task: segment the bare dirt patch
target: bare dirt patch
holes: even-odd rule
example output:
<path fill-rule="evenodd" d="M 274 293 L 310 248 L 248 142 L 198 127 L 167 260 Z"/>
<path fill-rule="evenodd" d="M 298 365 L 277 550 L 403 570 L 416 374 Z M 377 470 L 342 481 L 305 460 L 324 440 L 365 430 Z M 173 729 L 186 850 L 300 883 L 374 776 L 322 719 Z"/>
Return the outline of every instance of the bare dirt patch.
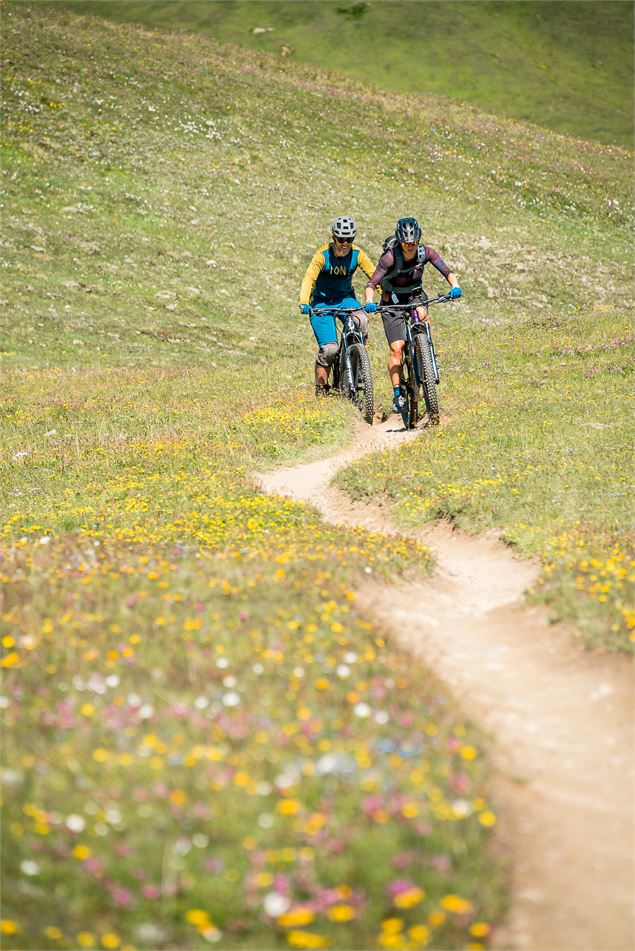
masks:
<path fill-rule="evenodd" d="M 511 908 L 505 928 L 497 934 L 496 947 L 518 951 L 632 951 L 634 945 L 633 906 L 633 665 L 625 658 L 591 653 L 583 649 L 572 633 L 549 623 L 545 611 L 525 604 L 522 596 L 536 575 L 536 565 L 517 558 L 493 533 L 476 539 L 453 531 L 449 526 L 437 525 L 412 534 L 437 555 L 436 575 L 410 584 L 368 581 L 358 593 L 360 610 L 440 676 L 467 714 L 491 736 L 491 756 L 497 768 L 495 794 L 500 805 L 500 837 L 512 859 Z M 388 534 L 395 533 L 388 507 L 352 503 L 331 481 L 340 467 L 371 451 L 398 446 L 421 433 L 405 433 L 395 416 L 377 426 L 361 428 L 353 446 L 334 457 L 257 476 L 265 490 L 314 504 L 326 520 Z"/>

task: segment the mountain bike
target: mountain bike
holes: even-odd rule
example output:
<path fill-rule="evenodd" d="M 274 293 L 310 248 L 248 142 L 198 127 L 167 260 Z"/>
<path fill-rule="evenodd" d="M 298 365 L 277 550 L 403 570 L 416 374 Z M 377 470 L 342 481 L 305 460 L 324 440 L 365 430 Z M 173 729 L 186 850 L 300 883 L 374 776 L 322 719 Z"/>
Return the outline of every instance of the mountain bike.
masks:
<path fill-rule="evenodd" d="M 439 368 L 429 324 L 420 320 L 417 311 L 417 305 L 384 304 L 379 310 L 404 311 L 406 342 L 403 351 L 403 381 L 402 388 L 405 392 L 406 402 L 402 415 L 405 429 L 414 429 L 422 417 L 420 406 L 422 395 L 424 400 L 429 423 L 438 426 L 440 419 L 440 411 L 437 387 L 440 383 Z M 451 300 L 448 294 L 426 300 L 425 306 Z"/>
<path fill-rule="evenodd" d="M 369 356 L 365 346 L 362 332 L 355 327 L 352 315 L 359 308 L 319 307 L 320 312 L 327 310 L 342 321 L 342 327 L 339 335 L 338 350 L 333 366 L 333 377 L 332 388 L 351 400 L 357 407 L 367 423 L 372 424 L 374 413 L 374 392 L 371 366 Z"/>

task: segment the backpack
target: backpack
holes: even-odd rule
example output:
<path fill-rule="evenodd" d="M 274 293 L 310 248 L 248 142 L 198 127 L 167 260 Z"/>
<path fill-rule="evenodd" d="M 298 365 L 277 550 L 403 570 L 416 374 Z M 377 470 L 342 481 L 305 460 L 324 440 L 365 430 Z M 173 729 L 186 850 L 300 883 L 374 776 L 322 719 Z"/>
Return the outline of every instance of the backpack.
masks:
<path fill-rule="evenodd" d="M 382 255 L 389 250 L 393 251 L 395 261 L 393 269 L 384 276 L 381 283 L 382 288 L 391 291 L 395 289 L 391 279 L 402 274 L 412 274 L 416 267 L 425 264 L 425 247 L 421 244 L 418 245 L 417 252 L 412 262 L 406 265 L 401 245 L 394 233 L 385 239 L 382 249 Z M 409 291 L 410 287 L 398 288 L 400 294 Z M 417 285 L 411 286 L 420 288 L 421 284 L 419 281 Z"/>

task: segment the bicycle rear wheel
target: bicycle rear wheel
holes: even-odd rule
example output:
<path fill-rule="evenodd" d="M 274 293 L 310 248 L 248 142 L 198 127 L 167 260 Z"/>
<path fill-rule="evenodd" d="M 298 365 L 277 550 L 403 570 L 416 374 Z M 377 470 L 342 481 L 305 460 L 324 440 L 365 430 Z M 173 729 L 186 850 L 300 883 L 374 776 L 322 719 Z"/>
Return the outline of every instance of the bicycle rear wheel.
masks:
<path fill-rule="evenodd" d="M 352 372 L 353 388 L 350 395 L 351 399 L 361 412 L 364 419 L 367 423 L 372 424 L 374 413 L 374 389 L 369 355 L 364 346 L 360 344 L 353 344 L 349 349 L 348 353 Z"/>
<path fill-rule="evenodd" d="M 440 410 L 435 379 L 434 369 L 430 347 L 430 343 L 426 335 L 418 332 L 415 339 L 415 353 L 422 385 L 423 394 L 429 419 L 432 425 L 438 425 L 440 421 Z"/>

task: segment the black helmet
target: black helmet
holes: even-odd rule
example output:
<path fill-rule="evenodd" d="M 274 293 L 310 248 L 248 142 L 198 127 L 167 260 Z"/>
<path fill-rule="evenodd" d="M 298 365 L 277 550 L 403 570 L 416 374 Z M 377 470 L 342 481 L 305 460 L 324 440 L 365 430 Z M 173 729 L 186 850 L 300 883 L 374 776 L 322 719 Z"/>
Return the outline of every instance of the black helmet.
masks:
<path fill-rule="evenodd" d="M 413 217 L 405 217 L 399 219 L 396 224 L 395 235 L 398 241 L 402 243 L 418 242 L 421 238 L 422 234 L 422 230 L 417 219 Z"/>
<path fill-rule="evenodd" d="M 344 215 L 340 215 L 332 222 L 332 233 L 334 237 L 349 239 L 351 240 L 355 238 L 357 231 L 355 222 L 351 217 Z"/>

